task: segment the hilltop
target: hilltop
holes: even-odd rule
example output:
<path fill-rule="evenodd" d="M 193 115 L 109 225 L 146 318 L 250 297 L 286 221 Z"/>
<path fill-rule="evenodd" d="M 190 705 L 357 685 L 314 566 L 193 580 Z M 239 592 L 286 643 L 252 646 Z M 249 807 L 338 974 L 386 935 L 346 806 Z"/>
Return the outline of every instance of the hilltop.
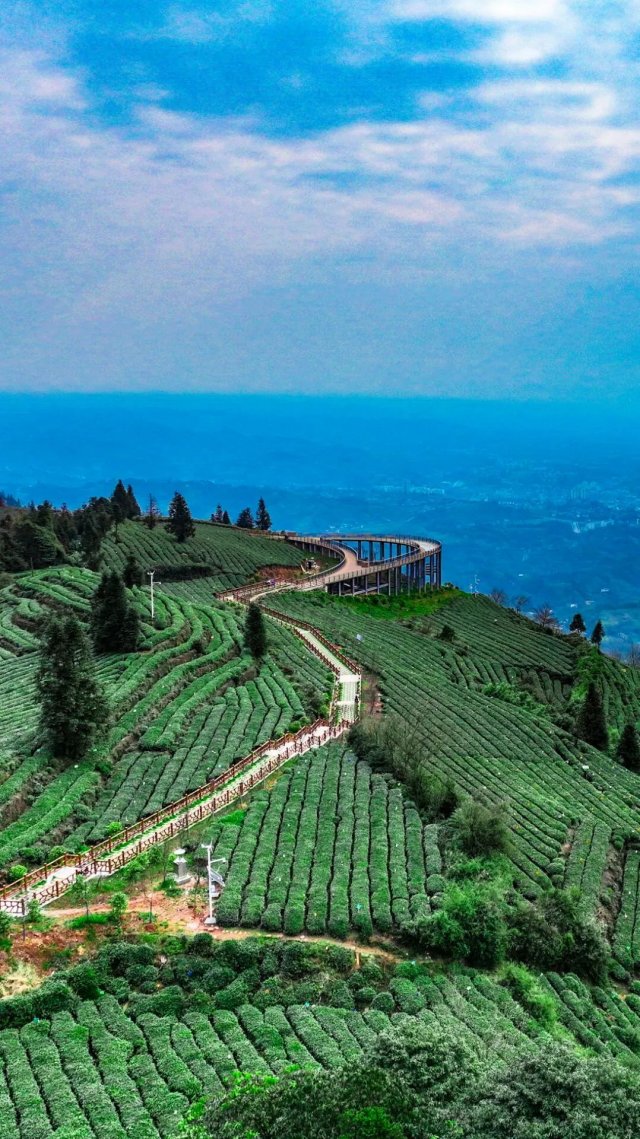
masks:
<path fill-rule="evenodd" d="M 126 592 L 141 621 L 136 652 L 98 655 L 96 672 L 112 711 L 108 735 L 76 766 L 49 754 L 39 734 L 34 684 L 38 626 L 47 613 L 73 612 L 86 626 L 100 574 L 82 565 L 62 564 L 10 576 L 0 591 L 1 873 L 7 878 L 66 852 L 81 851 L 201 786 L 259 744 L 327 716 L 335 695 L 332 671 L 276 614 L 309 623 L 363 670 L 362 724 L 340 739 L 295 759 L 228 809 L 180 838 L 196 875 L 187 892 L 194 914 L 203 912 L 201 841 L 209 842 L 225 870 L 216 916 L 230 940 L 182 937 L 186 896 L 166 882 L 170 848 L 146 855 L 83 893 L 76 887 L 51 909 L 52 931 L 35 912 L 26 926 L 28 951 L 41 974 L 48 937 L 70 950 L 63 969 L 27 996 L 0 1002 L 0 1094 L 15 1134 L 43 1136 L 178 1136 L 178 1119 L 202 1096 L 215 1100 L 233 1083 L 233 1070 L 281 1075 L 292 1061 L 312 1071 L 357 1066 L 382 1037 L 436 1047 L 420 1035 L 428 1026 L 470 1072 L 478 1062 L 497 1078 L 505 1065 L 585 1065 L 589 1056 L 606 1056 L 614 1072 L 634 1072 L 640 1060 L 640 926 L 636 919 L 640 868 L 640 777 L 615 758 L 624 724 L 640 719 L 640 671 L 609 658 L 579 636 L 555 633 L 484 597 L 450 587 L 397 598 L 342 598 L 283 589 L 265 598 L 268 652 L 259 662 L 246 652 L 243 607 L 216 600 L 215 593 L 263 577 L 300 574 L 304 554 L 280 538 L 200 522 L 185 543 L 132 519 L 109 531 L 101 546 L 101 567 L 122 571 L 130 558 L 160 570 L 153 623 L 147 587 L 134 585 Z M 578 720 L 590 683 L 600 694 L 610 737 L 606 751 L 580 739 Z M 85 905 L 94 911 L 85 928 L 107 943 L 89 968 L 82 933 L 65 929 L 72 906 L 81 929 Z M 107 909 L 123 889 L 137 915 L 147 912 L 144 943 L 138 941 L 139 920 Z M 153 919 L 153 896 L 162 883 L 169 899 Z M 4 992 L 9 994 L 13 967 L 6 959 Z M 57 1072 L 54 1089 L 42 1078 L 45 1068 Z M 503 1136 L 497 1129 L 462 1133 Z"/>

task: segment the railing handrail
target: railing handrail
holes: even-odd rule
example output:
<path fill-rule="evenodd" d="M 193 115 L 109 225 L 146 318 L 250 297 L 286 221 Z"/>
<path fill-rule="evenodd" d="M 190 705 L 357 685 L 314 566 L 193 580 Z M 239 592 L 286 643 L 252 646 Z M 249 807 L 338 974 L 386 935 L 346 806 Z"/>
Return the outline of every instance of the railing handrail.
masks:
<path fill-rule="evenodd" d="M 81 853 L 64 855 L 29 872 L 16 881 L 0 887 L 0 900 L 26 894 L 30 887 L 44 883 L 56 869 L 77 867 L 89 862 L 97 862 L 101 857 L 129 844 L 132 839 L 173 819 L 175 815 L 197 805 L 231 783 L 245 770 L 253 768 L 262 755 L 312 734 L 319 728 L 333 729 L 331 722 L 320 717 L 311 724 L 303 727 L 294 733 L 287 732 L 276 740 L 272 739 L 265 741 L 213 779 L 157 811 L 141 819 Z M 359 667 L 327 639 L 321 631 L 305 621 L 300 621 L 272 610 L 275 617 L 289 624 L 298 625 L 310 632 L 342 663 L 356 673 L 360 674 Z M 325 657 L 324 661 L 338 679 L 340 674 L 340 669 Z M 307 643 L 310 650 L 315 651 L 314 646 Z"/>

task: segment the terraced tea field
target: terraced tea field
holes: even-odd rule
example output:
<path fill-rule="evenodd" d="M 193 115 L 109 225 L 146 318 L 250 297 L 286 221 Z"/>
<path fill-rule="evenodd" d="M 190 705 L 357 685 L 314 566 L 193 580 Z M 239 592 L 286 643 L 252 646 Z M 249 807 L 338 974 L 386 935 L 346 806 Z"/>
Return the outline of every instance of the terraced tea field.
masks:
<path fill-rule="evenodd" d="M 326 933 L 342 938 L 352 929 L 368 937 L 374 929 L 383 932 L 397 931 L 430 910 L 430 897 L 440 893 L 443 884 L 436 826 L 424 826 L 414 805 L 404 799 L 401 789 L 381 775 L 375 775 L 343 747 L 336 743 L 298 761 L 293 770 L 282 776 L 272 790 L 254 793 L 241 826 L 222 821 L 213 824 L 215 856 L 227 859 L 226 885 L 216 911 L 221 924 L 255 926 L 296 935 L 306 930 L 315 935 Z"/>
<path fill-rule="evenodd" d="M 151 531 L 141 522 L 130 521 L 120 525 L 117 544 L 113 535 L 109 535 L 103 545 L 103 560 L 108 568 L 122 571 L 129 553 L 135 556 L 142 570 L 157 568 L 159 580 L 164 574 L 168 581 L 182 572 L 193 578 L 193 566 L 204 574 L 209 599 L 218 592 L 243 585 L 264 567 L 275 565 L 289 567 L 293 570 L 300 566 L 306 555 L 285 541 L 258 533 L 204 522 L 195 522 L 196 535 L 178 544 L 160 523 Z M 189 583 L 193 589 L 198 590 L 197 578 Z"/>
<path fill-rule="evenodd" d="M 377 679 L 385 709 L 403 718 L 416 745 L 416 762 L 446 778 L 451 777 L 460 790 L 490 803 L 506 802 L 515 845 L 513 856 L 523 889 L 534 892 L 551 883 L 562 884 L 565 865 L 569 883 L 579 877 L 593 912 L 598 908 L 606 866 L 615 853 L 610 844 L 640 841 L 640 776 L 626 770 L 608 756 L 578 741 L 553 720 L 568 695 L 577 666 L 575 650 L 567 639 L 546 634 L 531 623 L 481 597 L 458 597 L 425 616 L 398 624 L 366 614 L 348 602 L 333 603 L 324 596 L 290 593 L 274 595 L 269 604 L 318 626 Z M 640 672 L 607 661 L 600 675 L 613 729 L 620 729 L 640 698 Z M 584 855 L 568 856 L 572 841 L 581 847 L 587 826 L 597 834 L 585 875 L 574 870 Z M 438 637 L 446 623 L 454 630 L 454 641 L 443 641 Z"/>
<path fill-rule="evenodd" d="M 63 567 L 24 575 L 2 592 L 2 615 L 8 644 L 0 678 L 2 745 L 1 756 L 6 779 L 0 786 L 0 802 L 5 824 L 0 832 L 0 869 L 15 861 L 44 862 L 52 846 L 63 844 L 72 849 L 103 838 L 110 825 L 131 823 L 203 784 L 260 743 L 314 719 L 330 700 L 333 679 L 327 667 L 309 652 L 288 629 L 270 621 L 270 653 L 259 670 L 242 648 L 242 612 L 212 601 L 206 606 L 157 590 L 155 623 L 151 625 L 148 590 L 137 589 L 132 592 L 142 621 L 141 650 L 133 654 L 98 657 L 98 678 L 104 685 L 113 714 L 107 741 L 95 757 L 73 768 L 59 771 L 39 746 L 33 689 L 37 621 L 54 607 L 70 609 L 85 619 L 97 578 L 90 571 Z M 96 771 L 98 759 L 107 759 L 109 767 Z"/>
<path fill-rule="evenodd" d="M 382 1032 L 405 1029 L 416 1021 L 440 1025 L 449 1036 L 462 1039 L 482 1058 L 490 1052 L 494 1064 L 507 1065 L 523 1051 L 532 1052 L 550 1039 L 549 1033 L 495 976 L 468 969 L 450 975 L 404 965 L 382 972 L 372 957 L 364 960 L 361 974 L 348 953 L 341 958 L 342 978 L 297 968 L 298 982 L 275 968 L 287 969 L 286 951 L 248 941 L 243 948 L 244 962 L 231 967 L 219 947 L 214 956 L 195 942 L 157 964 L 146 946 L 114 946 L 104 996 L 80 1000 L 69 991 L 58 997 L 58 1009 L 48 1007 L 44 991 L 42 1015 L 35 1021 L 19 1008 L 3 1015 L 16 1018 L 15 1026 L 0 1030 L 0 1135 L 30 1139 L 172 1139 L 187 1108 L 202 1096 L 213 1098 L 232 1086 L 237 1071 L 277 1075 L 293 1064 L 303 1068 L 331 1070 L 358 1059 Z M 640 1036 L 640 1000 L 632 995 L 627 1001 L 600 989 L 590 991 L 574 977 L 551 974 L 538 982 L 548 993 L 566 1040 L 626 1063 L 634 1062 Z M 321 961 L 330 951 L 310 946 Z M 275 993 L 290 994 L 289 1000 L 278 1000 Z"/>

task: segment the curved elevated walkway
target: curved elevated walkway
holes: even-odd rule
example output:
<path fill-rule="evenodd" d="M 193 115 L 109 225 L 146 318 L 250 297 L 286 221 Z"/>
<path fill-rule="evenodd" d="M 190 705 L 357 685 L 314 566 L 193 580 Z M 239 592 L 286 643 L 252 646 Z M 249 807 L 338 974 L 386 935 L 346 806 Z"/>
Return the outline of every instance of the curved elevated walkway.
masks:
<path fill-rule="evenodd" d="M 441 542 L 428 538 L 358 534 L 319 536 L 305 536 L 287 532 L 283 535 L 287 541 L 312 554 L 338 559 L 338 564 L 309 575 L 302 580 L 270 584 L 266 582 L 225 592 L 218 596 L 223 600 L 247 601 L 280 590 L 309 590 L 322 589 L 338 595 L 353 596 L 374 593 L 396 594 L 441 585 Z"/>

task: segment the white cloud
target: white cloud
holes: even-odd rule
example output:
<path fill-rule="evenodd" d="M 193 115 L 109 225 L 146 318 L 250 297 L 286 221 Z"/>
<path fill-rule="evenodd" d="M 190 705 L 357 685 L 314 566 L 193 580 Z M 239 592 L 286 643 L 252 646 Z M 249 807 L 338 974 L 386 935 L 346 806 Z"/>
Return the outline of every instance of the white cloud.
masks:
<path fill-rule="evenodd" d="M 141 28 L 129 34 L 133 38 L 145 40 L 169 40 L 196 45 L 224 41 L 236 33 L 242 24 L 260 24 L 270 21 L 273 11 L 273 5 L 265 0 L 245 0 L 229 11 L 224 13 L 187 7 L 176 4 L 170 5 L 166 12 L 164 22 L 156 29 Z"/>
<path fill-rule="evenodd" d="M 562 0 L 393 0 L 389 10 L 389 18 L 397 20 L 426 20 L 445 18 L 483 24 L 501 24 L 505 23 L 538 24 L 562 18 L 566 11 L 566 7 Z"/>
<path fill-rule="evenodd" d="M 465 265 L 473 247 L 507 260 L 529 250 L 539 257 L 575 259 L 580 250 L 638 241 L 640 134 L 618 75 L 553 79 L 519 75 L 480 84 L 465 100 L 424 92 L 410 121 L 375 121 L 356 116 L 346 125 L 297 137 L 270 138 L 256 121 L 209 118 L 170 111 L 158 104 L 166 94 L 163 89 L 131 88 L 138 115 L 133 130 L 104 125 L 96 118 L 82 77 L 39 53 L 8 52 L 0 65 L 0 135 L 4 140 L 0 168 L 7 187 L 1 235 L 5 296 L 21 315 L 26 302 L 42 340 L 53 345 L 89 326 L 97 350 L 107 352 L 109 330 L 127 328 L 141 369 L 144 365 L 144 346 L 160 324 L 186 330 L 234 305 L 241 309 L 252 289 L 278 288 L 300 275 L 307 278 L 325 265 L 334 276 L 352 258 L 361 258 L 368 276 L 424 275 L 452 260 Z"/>

